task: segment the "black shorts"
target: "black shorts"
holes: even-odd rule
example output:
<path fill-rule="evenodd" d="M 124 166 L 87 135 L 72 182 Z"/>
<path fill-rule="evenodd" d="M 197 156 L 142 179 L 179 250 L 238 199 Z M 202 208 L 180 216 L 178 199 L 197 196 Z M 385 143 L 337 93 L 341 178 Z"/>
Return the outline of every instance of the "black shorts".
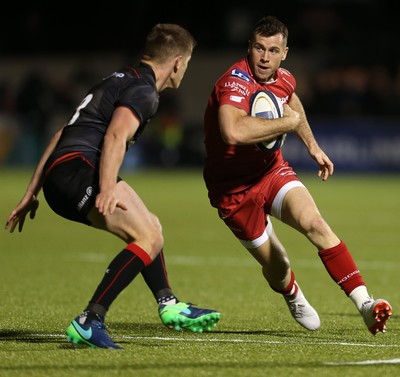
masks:
<path fill-rule="evenodd" d="M 43 193 L 48 204 L 53 211 L 64 218 L 89 225 L 92 223 L 86 218 L 89 212 L 95 203 L 95 199 L 99 191 L 99 177 L 98 172 L 94 165 L 87 160 L 82 153 L 77 152 L 65 155 L 50 164 L 46 164 L 45 169 L 46 178 L 43 187 Z"/>

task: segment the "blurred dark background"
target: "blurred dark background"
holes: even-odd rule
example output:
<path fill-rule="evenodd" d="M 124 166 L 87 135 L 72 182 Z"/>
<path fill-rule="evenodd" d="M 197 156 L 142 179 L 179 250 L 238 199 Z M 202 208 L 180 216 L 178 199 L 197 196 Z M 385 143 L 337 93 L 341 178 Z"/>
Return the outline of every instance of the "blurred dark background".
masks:
<path fill-rule="evenodd" d="M 67 120 L 91 85 L 121 66 L 135 62 L 142 49 L 146 33 L 156 22 L 172 22 L 187 27 L 199 42 L 179 92 L 162 94 L 159 113 L 149 125 L 137 145 L 129 152 L 125 164 L 126 168 L 154 166 L 174 167 L 200 166 L 203 159 L 202 116 L 213 82 L 236 60 L 245 55 L 250 31 L 259 17 L 270 14 L 276 16 L 289 26 L 289 55 L 283 66 L 294 74 L 298 83 L 297 92 L 302 100 L 317 138 L 341 169 L 362 171 L 400 171 L 400 60 L 398 42 L 400 35 L 396 1 L 356 0 L 328 0 L 314 1 L 299 0 L 286 2 L 165 2 L 158 7 L 152 3 L 72 2 L 4 5 L 0 17 L 0 164 L 7 166 L 22 166 L 35 164 L 50 135 Z M 283 151 L 298 169 L 312 169 L 304 148 L 294 138 L 288 137 Z"/>

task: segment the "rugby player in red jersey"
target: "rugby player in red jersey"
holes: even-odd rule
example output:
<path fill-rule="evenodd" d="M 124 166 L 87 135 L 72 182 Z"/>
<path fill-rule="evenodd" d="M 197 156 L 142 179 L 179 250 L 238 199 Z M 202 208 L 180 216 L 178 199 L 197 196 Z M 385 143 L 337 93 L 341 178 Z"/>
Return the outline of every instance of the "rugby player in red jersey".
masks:
<path fill-rule="evenodd" d="M 38 195 L 42 187 L 47 202 L 54 212 L 67 219 L 85 224 L 111 233 L 123 240 L 127 245 L 111 262 L 85 310 L 71 322 L 66 331 L 68 340 L 77 345 L 87 345 L 93 348 L 122 348 L 111 340 L 104 325 L 105 316 L 110 306 L 125 287 L 129 285 L 140 272 L 157 300 L 161 321 L 168 327 L 178 330 L 183 328 L 195 332 L 209 331 L 220 320 L 220 313 L 213 310 L 197 308 L 192 305 L 178 300 L 170 288 L 162 250 L 164 242 L 161 225 L 156 215 L 150 212 L 135 191 L 118 175 L 127 149 L 133 145 L 158 109 L 160 92 L 167 88 L 175 89 L 179 87 L 188 66 L 196 41 L 186 29 L 174 24 L 156 24 L 147 36 L 144 53 L 137 64 L 116 71 L 91 88 L 67 124 L 52 139 L 37 166 L 23 198 L 7 219 L 6 228 L 13 232 L 17 224 L 21 232 L 27 214 L 34 218 L 38 205 Z M 74 289 L 71 284 L 71 295 Z"/>
<path fill-rule="evenodd" d="M 205 142 L 206 153 L 204 171 L 204 178 L 211 205 L 217 209 L 219 216 L 248 251 L 261 264 L 263 275 L 272 289 L 283 296 L 294 319 L 305 328 L 312 331 L 320 327 L 319 315 L 306 299 L 297 282 L 287 253 L 277 236 L 271 222 L 272 217 L 279 220 L 305 235 L 316 249 L 321 260 L 331 277 L 354 303 L 371 333 L 385 332 L 387 319 L 391 317 L 392 309 L 387 300 L 371 298 L 364 281 L 346 245 L 333 231 L 321 215 L 312 197 L 288 162 L 284 160 L 280 149 L 274 152 L 260 150 L 255 144 L 267 141 L 285 133 L 293 133 L 300 139 L 319 168 L 318 175 L 325 182 L 334 171 L 334 165 L 318 144 L 309 125 L 302 103 L 296 93 L 296 80 L 290 72 L 279 67 L 288 55 L 288 29 L 277 17 L 268 16 L 260 19 L 251 33 L 246 57 L 234 63 L 217 81 L 209 98 L 204 118 Z M 252 95 L 259 90 L 272 91 L 284 105 L 284 117 L 272 120 L 249 116 Z"/>

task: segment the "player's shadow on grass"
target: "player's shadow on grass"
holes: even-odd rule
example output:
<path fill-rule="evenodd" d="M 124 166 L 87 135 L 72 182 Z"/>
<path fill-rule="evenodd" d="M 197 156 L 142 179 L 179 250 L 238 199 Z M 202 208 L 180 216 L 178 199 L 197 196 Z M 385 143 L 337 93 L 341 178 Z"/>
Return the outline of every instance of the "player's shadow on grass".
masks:
<path fill-rule="evenodd" d="M 0 332 L 0 341 L 20 341 L 30 343 L 60 343 L 60 340 L 64 340 L 62 341 L 65 342 L 65 337 L 61 335 L 57 334 L 53 334 L 45 332 L 39 332 L 35 331 L 18 329 L 19 330 L 11 329 L 2 329 Z"/>

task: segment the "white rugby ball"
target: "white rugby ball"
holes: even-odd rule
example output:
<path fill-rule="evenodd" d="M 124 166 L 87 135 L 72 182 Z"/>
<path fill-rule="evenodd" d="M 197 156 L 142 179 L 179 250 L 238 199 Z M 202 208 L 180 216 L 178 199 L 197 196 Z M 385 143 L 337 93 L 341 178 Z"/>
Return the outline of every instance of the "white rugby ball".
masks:
<path fill-rule="evenodd" d="M 251 116 L 267 118 L 268 119 L 274 119 L 279 118 L 283 116 L 283 106 L 281 102 L 277 96 L 273 93 L 269 91 L 265 90 L 261 90 L 254 93 L 251 99 L 250 105 L 251 111 Z M 282 134 L 276 138 L 260 143 L 255 144 L 260 150 L 265 151 L 274 152 L 282 147 L 286 138 L 286 134 Z"/>

